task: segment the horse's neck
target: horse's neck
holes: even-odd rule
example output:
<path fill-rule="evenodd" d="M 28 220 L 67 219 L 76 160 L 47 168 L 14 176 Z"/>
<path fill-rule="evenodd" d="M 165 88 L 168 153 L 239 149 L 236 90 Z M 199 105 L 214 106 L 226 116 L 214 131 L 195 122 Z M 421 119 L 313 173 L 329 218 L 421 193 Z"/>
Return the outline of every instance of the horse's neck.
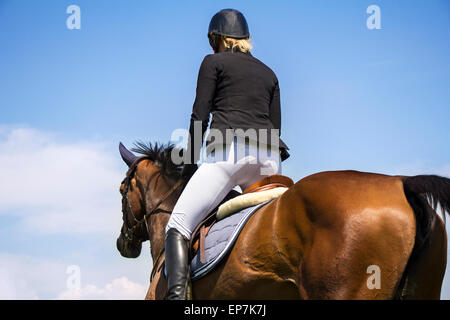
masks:
<path fill-rule="evenodd" d="M 149 238 L 151 246 L 151 254 L 153 259 L 153 263 L 155 263 L 157 258 L 161 251 L 164 245 L 165 241 L 165 229 L 170 217 L 170 213 L 173 209 L 182 191 L 182 188 L 179 188 L 169 195 L 166 199 L 164 198 L 162 203 L 158 208 L 165 211 L 157 213 L 150 215 L 148 223 L 148 228 Z M 171 189 L 178 181 L 168 187 L 166 192 L 170 192 Z M 147 213 L 155 208 L 146 208 Z M 148 193 L 149 191 L 147 189 L 146 197 L 152 196 Z M 153 186 L 155 191 L 160 188 L 157 186 Z M 162 195 L 157 196 L 165 197 L 165 193 L 163 191 Z M 148 201 L 149 204 L 152 201 Z"/>
<path fill-rule="evenodd" d="M 149 236 L 151 251 L 152 258 L 154 264 L 157 258 L 161 251 L 164 245 L 165 241 L 165 229 L 171 214 L 165 213 L 158 213 L 150 216 L 149 228 L 150 228 Z"/>

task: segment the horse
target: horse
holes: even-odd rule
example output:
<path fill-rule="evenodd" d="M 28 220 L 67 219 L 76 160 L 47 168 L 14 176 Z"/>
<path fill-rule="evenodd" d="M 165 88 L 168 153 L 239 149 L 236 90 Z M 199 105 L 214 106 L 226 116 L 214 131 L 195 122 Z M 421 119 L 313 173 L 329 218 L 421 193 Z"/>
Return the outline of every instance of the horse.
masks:
<path fill-rule="evenodd" d="M 358 299 L 439 299 L 446 266 L 446 248 L 445 212 L 450 212 L 450 179 L 434 175 L 396 176 L 348 170 L 319 172 L 301 179 L 279 197 L 261 208 L 248 220 L 231 251 L 212 272 L 192 283 L 192 299 L 326 299 L 341 300 Z M 170 154 L 176 150 L 173 145 L 163 145 L 138 143 L 132 151 L 137 152 L 139 157 L 120 144 L 121 156 L 129 167 L 126 177 L 121 184 L 123 223 L 116 247 L 122 256 L 132 258 L 139 256 L 143 241 L 149 240 L 154 269 L 161 266 L 164 256 L 165 227 L 170 217 L 171 212 L 187 181 L 180 174 L 181 166 L 173 163 Z M 146 299 L 162 299 L 166 290 L 164 277 L 153 277 Z M 442 207 L 443 219 L 436 213 L 438 204 Z"/>

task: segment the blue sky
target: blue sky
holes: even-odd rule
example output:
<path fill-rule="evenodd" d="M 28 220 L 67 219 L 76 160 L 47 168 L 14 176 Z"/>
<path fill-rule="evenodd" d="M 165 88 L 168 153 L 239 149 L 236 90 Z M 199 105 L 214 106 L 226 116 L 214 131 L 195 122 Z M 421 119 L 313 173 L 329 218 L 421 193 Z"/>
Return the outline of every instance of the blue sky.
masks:
<path fill-rule="evenodd" d="M 280 82 L 282 109 L 282 136 L 291 149 L 291 158 L 284 163 L 284 173 L 297 180 L 314 172 L 339 169 L 352 169 L 393 174 L 435 173 L 450 176 L 449 120 L 450 82 L 450 4 L 446 0 L 390 1 L 204 1 L 186 2 L 162 1 L 60 0 L 24 1 L 0 0 L 0 174 L 2 178 L 0 201 L 0 276 L 8 277 L 8 284 L 0 288 L 4 297 L 47 298 L 66 297 L 66 266 L 73 264 L 81 266 L 83 287 L 94 297 L 117 297 L 111 288 L 128 288 L 131 296 L 140 294 L 147 285 L 150 262 L 148 245 L 138 260 L 127 260 L 119 256 L 114 247 L 121 220 L 118 187 L 126 169 L 117 152 L 118 141 L 130 146 L 135 140 L 168 142 L 174 129 L 187 128 L 195 92 L 198 69 L 203 57 L 211 52 L 206 36 L 209 20 L 220 8 L 237 8 L 247 16 L 254 47 L 253 54 L 276 72 Z M 81 8 L 81 30 L 66 29 L 66 8 L 74 3 Z M 374 4 L 381 8 L 381 30 L 368 30 L 366 8 Z M 42 266 L 42 278 L 56 278 L 51 285 L 41 285 L 37 276 L 25 267 L 31 264 Z M 446 284 L 443 297 L 450 298 L 450 285 Z"/>

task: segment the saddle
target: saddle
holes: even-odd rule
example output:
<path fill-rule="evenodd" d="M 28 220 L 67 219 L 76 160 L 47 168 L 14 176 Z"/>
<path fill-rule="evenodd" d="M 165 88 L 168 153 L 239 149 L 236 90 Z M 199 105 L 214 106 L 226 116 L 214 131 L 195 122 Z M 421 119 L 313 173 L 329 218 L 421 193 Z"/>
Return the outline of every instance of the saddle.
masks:
<path fill-rule="evenodd" d="M 230 200 L 242 195 L 261 192 L 271 190 L 277 188 L 290 188 L 294 183 L 289 177 L 281 175 L 270 175 L 258 181 L 244 190 L 241 195 L 238 191 L 232 190 L 217 207 L 198 225 L 194 231 L 190 241 L 190 256 L 192 257 L 199 251 L 201 263 L 205 263 L 205 238 L 212 226 L 218 221 L 217 212 L 220 206 Z"/>

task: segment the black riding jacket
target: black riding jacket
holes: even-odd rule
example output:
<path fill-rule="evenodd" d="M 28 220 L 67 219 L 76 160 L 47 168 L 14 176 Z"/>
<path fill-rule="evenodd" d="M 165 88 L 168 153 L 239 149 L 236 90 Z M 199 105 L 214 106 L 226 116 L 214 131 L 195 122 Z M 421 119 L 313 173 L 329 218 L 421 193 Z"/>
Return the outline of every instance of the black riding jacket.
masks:
<path fill-rule="evenodd" d="M 270 129 L 281 129 L 280 94 L 278 80 L 274 72 L 263 63 L 248 53 L 226 51 L 205 56 L 199 70 L 195 100 L 191 116 L 190 131 L 190 136 L 194 138 L 194 121 L 202 121 L 202 144 L 204 134 L 208 126 L 210 113 L 212 113 L 211 129 L 219 129 L 223 134 L 225 140 L 225 129 L 264 129 L 269 129 L 267 143 L 270 144 Z M 280 138 L 279 145 L 284 159 L 288 156 L 286 144 Z M 201 145 L 192 151 L 192 161 L 197 162 L 200 151 Z M 191 151 L 191 143 L 188 143 L 188 150 Z"/>

